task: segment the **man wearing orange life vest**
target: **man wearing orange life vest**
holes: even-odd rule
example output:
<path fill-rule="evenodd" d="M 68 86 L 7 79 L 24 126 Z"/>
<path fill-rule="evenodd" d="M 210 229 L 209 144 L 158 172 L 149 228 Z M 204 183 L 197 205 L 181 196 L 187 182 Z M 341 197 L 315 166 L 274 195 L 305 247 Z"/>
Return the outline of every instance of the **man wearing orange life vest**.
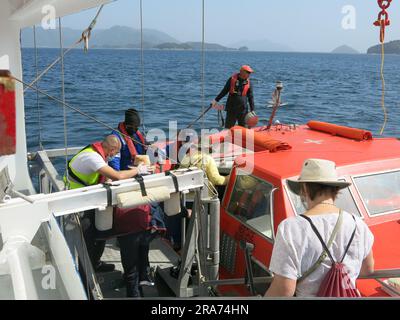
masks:
<path fill-rule="evenodd" d="M 76 189 L 98 184 L 103 182 L 107 179 L 116 180 L 121 180 L 131 178 L 142 173 L 147 172 L 147 167 L 142 165 L 134 168 L 128 168 L 128 170 L 118 171 L 115 170 L 107 164 L 120 150 L 121 144 L 118 138 L 114 135 L 109 135 L 101 142 L 94 143 L 84 148 L 69 161 L 68 166 L 68 176 L 64 176 L 64 181 L 67 183 L 68 189 Z M 95 210 L 87 210 L 81 220 L 82 229 L 89 256 L 95 272 L 105 272 L 114 270 L 114 265 L 106 264 L 100 260 L 105 247 L 105 240 L 97 240 L 97 232 L 95 226 Z"/>
<path fill-rule="evenodd" d="M 252 87 L 251 87 L 249 78 L 251 73 L 253 73 L 253 69 L 247 65 L 243 65 L 240 70 L 240 72 L 235 74 L 228 79 L 224 87 L 217 97 L 211 103 L 214 109 L 217 105 L 217 104 L 225 95 L 229 93 L 225 109 L 227 113 L 226 117 L 225 128 L 229 129 L 235 125 L 237 121 L 240 126 L 246 126 L 245 118 L 248 111 L 247 102 L 249 103 L 250 111 L 254 111 L 254 100 Z"/>
<path fill-rule="evenodd" d="M 119 123 L 117 130 L 115 130 L 111 133 L 118 137 L 121 143 L 121 146 L 118 154 L 109 163 L 109 165 L 118 171 L 127 169 L 134 163 L 134 159 L 136 155 L 146 155 L 146 148 L 147 148 L 145 139 L 139 130 L 141 123 L 139 112 L 135 109 L 132 108 L 125 111 L 125 117 L 124 122 Z"/>

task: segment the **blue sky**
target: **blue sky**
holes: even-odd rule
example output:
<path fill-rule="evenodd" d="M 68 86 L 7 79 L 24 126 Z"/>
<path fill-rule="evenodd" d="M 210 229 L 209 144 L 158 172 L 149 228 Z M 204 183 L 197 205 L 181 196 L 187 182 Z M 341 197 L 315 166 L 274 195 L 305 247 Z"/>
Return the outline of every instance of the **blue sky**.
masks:
<path fill-rule="evenodd" d="M 363 52 L 370 46 L 378 43 L 379 33 L 378 28 L 372 25 L 378 14 L 379 9 L 376 0 L 289 0 L 283 1 L 261 0 L 205 0 L 206 12 L 206 41 L 219 43 L 225 45 L 246 39 L 253 40 L 259 40 L 266 39 L 287 45 L 297 51 L 318 51 L 323 52 L 330 51 L 341 44 L 347 44 Z M 144 16 L 144 27 L 164 31 L 180 41 L 201 41 L 201 0 L 143 0 Z M 98 22 L 97 28 L 106 28 L 116 25 L 121 25 L 139 28 L 139 0 L 119 0 L 106 6 Z M 394 0 L 389 10 L 392 24 L 387 31 L 387 41 L 400 39 L 400 0 Z M 86 27 L 97 10 L 92 9 L 64 19 L 64 26 L 81 29 Z M 342 29 L 342 21 L 345 16 L 342 12 L 342 8 L 348 5 L 354 6 L 356 14 L 356 28 L 348 30 Z"/>

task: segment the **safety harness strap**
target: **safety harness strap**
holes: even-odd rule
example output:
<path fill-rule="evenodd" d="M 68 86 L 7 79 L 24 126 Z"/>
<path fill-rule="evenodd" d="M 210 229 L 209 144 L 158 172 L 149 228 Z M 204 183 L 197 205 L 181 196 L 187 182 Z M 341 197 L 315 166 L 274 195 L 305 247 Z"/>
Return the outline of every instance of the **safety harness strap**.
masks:
<path fill-rule="evenodd" d="M 134 177 L 136 181 L 140 184 L 141 192 L 143 197 L 147 196 L 146 188 L 145 186 L 143 177 L 140 175 L 138 175 Z"/>
<path fill-rule="evenodd" d="M 169 170 L 165 172 L 165 176 L 171 176 L 172 179 L 174 184 L 175 190 L 175 192 L 179 192 L 179 187 L 178 180 L 175 174 L 174 174 L 170 171 Z"/>
<path fill-rule="evenodd" d="M 111 184 L 107 183 L 103 183 L 103 185 L 107 192 L 107 205 L 108 207 L 112 206 L 112 195 Z"/>

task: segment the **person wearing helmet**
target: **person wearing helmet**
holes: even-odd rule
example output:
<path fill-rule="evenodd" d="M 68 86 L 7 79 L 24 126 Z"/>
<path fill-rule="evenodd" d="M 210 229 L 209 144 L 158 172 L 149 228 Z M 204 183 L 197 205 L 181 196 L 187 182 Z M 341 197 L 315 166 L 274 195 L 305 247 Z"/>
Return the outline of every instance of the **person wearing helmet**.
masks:
<path fill-rule="evenodd" d="M 227 113 L 226 117 L 225 128 L 232 128 L 237 122 L 241 126 L 246 126 L 246 121 L 245 119 L 248 112 L 248 103 L 250 108 L 250 112 L 254 112 L 254 100 L 252 87 L 249 78 L 251 73 L 253 73 L 253 69 L 247 65 L 243 65 L 240 70 L 240 72 L 233 75 L 228 79 L 224 87 L 217 97 L 211 102 L 213 108 L 215 108 L 220 100 L 229 93 L 225 109 Z"/>

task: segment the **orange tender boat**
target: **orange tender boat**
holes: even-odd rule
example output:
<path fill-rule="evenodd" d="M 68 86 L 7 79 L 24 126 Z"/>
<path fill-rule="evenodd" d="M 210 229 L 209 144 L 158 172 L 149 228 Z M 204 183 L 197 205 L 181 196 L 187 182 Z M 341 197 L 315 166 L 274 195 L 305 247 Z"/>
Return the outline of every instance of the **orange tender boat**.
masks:
<path fill-rule="evenodd" d="M 375 270 L 400 268 L 400 141 L 395 138 L 375 138 L 367 131 L 321 123 L 312 122 L 307 125 L 298 126 L 276 125 L 270 129 L 262 128 L 254 128 L 255 136 L 254 153 L 236 157 L 231 173 L 230 181 L 225 190 L 221 205 L 221 246 L 220 279 L 242 278 L 246 276 L 245 255 L 239 244 L 243 240 L 254 245 L 252 264 L 255 277 L 267 276 L 276 230 L 281 221 L 287 218 L 304 212 L 300 199 L 289 191 L 286 185 L 286 179 L 298 177 L 304 160 L 308 158 L 319 158 L 333 160 L 337 165 L 338 173 L 342 179 L 353 183 L 350 187 L 341 193 L 336 203 L 339 207 L 361 217 L 371 229 L 375 237 L 374 248 Z M 388 296 L 382 289 L 382 284 L 375 279 L 358 280 L 358 287 L 363 296 Z M 222 295 L 250 295 L 247 286 L 224 285 L 217 288 Z M 249 175 L 240 175 L 244 164 L 254 166 L 253 172 Z M 268 141 L 273 141 L 272 145 L 276 147 L 276 142 L 281 140 L 280 148 L 267 150 Z M 210 137 L 214 141 L 221 141 L 221 133 L 216 137 Z M 264 283 L 264 288 L 259 287 L 257 292 L 262 292 L 267 288 Z"/>

